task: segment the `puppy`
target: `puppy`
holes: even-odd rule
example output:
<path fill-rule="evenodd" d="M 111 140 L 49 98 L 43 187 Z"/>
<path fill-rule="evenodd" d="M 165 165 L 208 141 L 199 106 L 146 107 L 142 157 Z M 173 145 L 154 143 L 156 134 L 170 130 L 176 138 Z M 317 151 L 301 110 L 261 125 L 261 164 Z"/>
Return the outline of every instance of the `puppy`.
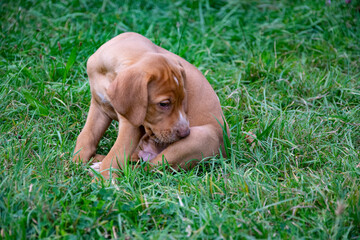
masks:
<path fill-rule="evenodd" d="M 87 69 L 92 97 L 89 111 L 85 125 L 77 139 L 73 161 L 87 163 L 94 156 L 100 163 L 100 172 L 105 178 L 109 178 L 109 168 L 121 168 L 130 155 L 133 160 L 141 158 L 148 161 L 151 167 L 163 163 L 163 157 L 175 170 L 179 167 L 188 168 L 193 167 L 195 163 L 204 158 L 225 152 L 223 144 L 223 126 L 226 125 L 218 98 L 205 77 L 192 65 L 180 57 L 154 44 L 146 38 L 136 33 L 123 33 L 104 44 L 90 57 L 87 63 Z M 96 155 L 96 149 L 99 142 L 112 120 L 119 121 L 118 136 L 109 153 L 105 156 Z"/>

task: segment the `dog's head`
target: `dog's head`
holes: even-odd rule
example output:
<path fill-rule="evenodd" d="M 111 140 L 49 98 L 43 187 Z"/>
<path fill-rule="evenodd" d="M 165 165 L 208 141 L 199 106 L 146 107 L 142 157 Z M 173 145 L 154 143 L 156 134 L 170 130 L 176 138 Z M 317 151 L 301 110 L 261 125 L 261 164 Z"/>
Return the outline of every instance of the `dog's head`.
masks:
<path fill-rule="evenodd" d="M 147 134 L 155 141 L 161 144 L 168 144 L 190 135 L 190 128 L 186 113 L 187 104 L 185 86 L 184 87 L 185 72 L 181 64 L 172 60 L 161 54 L 147 54 L 141 60 L 118 73 L 117 77 L 111 84 L 108 90 L 108 94 L 111 103 L 115 110 L 131 122 L 135 126 L 139 126 L 143 125 Z"/>

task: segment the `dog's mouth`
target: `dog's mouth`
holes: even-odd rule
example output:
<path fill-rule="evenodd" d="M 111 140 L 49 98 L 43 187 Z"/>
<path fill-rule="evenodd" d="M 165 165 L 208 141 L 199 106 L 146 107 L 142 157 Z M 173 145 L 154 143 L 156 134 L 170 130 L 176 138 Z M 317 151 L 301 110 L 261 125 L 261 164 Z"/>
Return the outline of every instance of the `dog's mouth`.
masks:
<path fill-rule="evenodd" d="M 160 147 L 165 147 L 171 144 L 177 140 L 168 140 L 164 141 L 164 139 L 161 139 L 158 137 L 153 133 L 154 134 L 150 135 L 150 137 L 156 144 L 157 145 Z"/>
<path fill-rule="evenodd" d="M 170 133 L 170 137 L 166 136 L 159 136 L 152 131 L 153 130 L 149 128 L 145 128 L 146 133 L 149 135 L 150 139 L 152 139 L 155 143 L 157 146 L 162 147 L 166 147 L 171 144 L 177 141 L 178 140 L 174 137 L 171 137 L 171 135 Z"/>

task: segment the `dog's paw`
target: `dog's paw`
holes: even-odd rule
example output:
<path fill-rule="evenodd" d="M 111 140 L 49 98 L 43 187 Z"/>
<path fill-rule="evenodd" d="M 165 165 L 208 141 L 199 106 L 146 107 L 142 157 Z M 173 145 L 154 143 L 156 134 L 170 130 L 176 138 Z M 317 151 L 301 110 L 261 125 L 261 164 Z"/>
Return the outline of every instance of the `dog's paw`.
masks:
<path fill-rule="evenodd" d="M 100 168 L 101 162 L 97 162 L 93 163 L 90 167 L 91 169 L 89 171 L 90 176 L 92 176 L 93 178 L 94 174 L 92 170 L 97 171 L 95 172 L 100 172 Z"/>

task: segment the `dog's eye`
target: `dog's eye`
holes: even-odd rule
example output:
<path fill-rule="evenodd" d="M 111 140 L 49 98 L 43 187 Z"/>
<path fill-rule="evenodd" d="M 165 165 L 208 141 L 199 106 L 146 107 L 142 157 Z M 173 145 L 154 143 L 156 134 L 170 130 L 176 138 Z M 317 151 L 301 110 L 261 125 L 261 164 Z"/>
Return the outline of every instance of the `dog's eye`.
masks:
<path fill-rule="evenodd" d="M 166 109 L 170 107 L 171 103 L 169 100 L 165 100 L 163 101 L 158 104 L 161 108 Z"/>

